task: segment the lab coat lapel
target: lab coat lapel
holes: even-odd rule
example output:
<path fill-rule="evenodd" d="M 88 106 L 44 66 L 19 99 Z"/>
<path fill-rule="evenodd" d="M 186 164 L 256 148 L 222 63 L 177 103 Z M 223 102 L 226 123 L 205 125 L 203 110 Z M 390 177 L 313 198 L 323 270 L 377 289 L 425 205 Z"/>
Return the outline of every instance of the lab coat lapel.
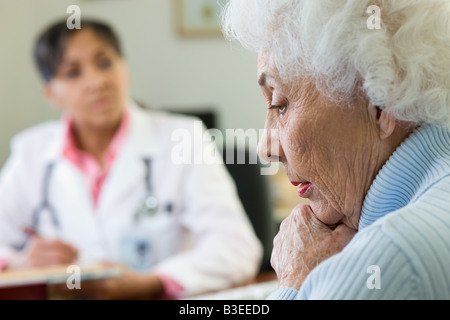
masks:
<path fill-rule="evenodd" d="M 61 216 L 62 227 L 70 238 L 76 239 L 77 232 L 83 229 L 89 239 L 95 236 L 96 232 L 95 225 L 95 217 L 92 196 L 86 180 L 82 173 L 67 160 L 62 159 L 55 168 L 54 176 L 50 186 L 52 191 L 51 194 L 52 196 L 51 203 L 54 204 L 58 212 Z M 62 188 L 58 186 L 64 186 Z"/>
<path fill-rule="evenodd" d="M 55 136 L 50 141 L 47 148 L 44 150 L 42 150 L 42 154 L 44 162 L 47 163 L 60 161 L 62 157 L 62 153 L 64 140 L 66 134 L 65 129 L 66 131 L 66 127 L 62 120 L 58 122 L 58 127 L 56 131 Z"/>
<path fill-rule="evenodd" d="M 134 104 L 130 108 L 130 130 L 122 148 L 119 152 L 108 176 L 105 182 L 99 199 L 98 208 L 100 214 L 109 216 L 115 212 L 122 214 L 124 210 L 134 212 L 145 195 L 145 183 L 146 169 L 144 163 L 144 158 L 153 158 L 156 154 L 156 150 L 154 126 L 150 113 L 139 109 Z"/>
<path fill-rule="evenodd" d="M 90 221 L 94 219 L 92 198 L 89 192 L 89 188 L 83 175 L 79 170 L 62 156 L 64 141 L 66 134 L 66 127 L 61 120 L 54 136 L 45 150 L 42 150 L 43 160 L 43 171 L 51 162 L 56 164 L 53 174 L 49 183 L 49 202 L 55 209 L 59 217 L 61 227 L 64 231 L 64 236 L 63 240 L 72 240 L 77 239 L 77 232 L 82 229 L 86 232 L 86 240 L 92 240 L 92 236 L 96 234 L 95 224 Z"/>

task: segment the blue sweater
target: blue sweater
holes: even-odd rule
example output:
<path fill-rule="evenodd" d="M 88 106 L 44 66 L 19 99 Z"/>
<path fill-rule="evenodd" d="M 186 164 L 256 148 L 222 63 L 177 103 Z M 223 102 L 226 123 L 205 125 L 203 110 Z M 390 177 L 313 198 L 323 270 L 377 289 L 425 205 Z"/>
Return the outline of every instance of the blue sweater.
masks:
<path fill-rule="evenodd" d="M 370 188 L 363 204 L 357 235 L 341 252 L 319 264 L 307 277 L 299 291 L 286 287 L 281 287 L 267 298 L 270 299 L 450 299 L 450 129 L 426 125 L 416 130 L 394 153 L 380 171 Z"/>

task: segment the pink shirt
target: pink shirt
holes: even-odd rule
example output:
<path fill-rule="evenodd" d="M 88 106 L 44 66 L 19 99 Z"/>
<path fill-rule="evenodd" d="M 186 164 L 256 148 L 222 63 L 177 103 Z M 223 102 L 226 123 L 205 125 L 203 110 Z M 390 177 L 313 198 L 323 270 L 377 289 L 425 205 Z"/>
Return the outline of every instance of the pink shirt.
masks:
<path fill-rule="evenodd" d="M 82 172 L 87 180 L 91 192 L 94 205 L 96 208 L 101 193 L 102 187 L 104 183 L 116 157 L 120 151 L 129 132 L 129 111 L 125 109 L 122 120 L 103 157 L 104 166 L 103 168 L 93 156 L 77 148 L 73 130 L 73 121 L 70 117 L 66 119 L 66 134 L 63 149 L 63 156 Z M 158 272 L 158 276 L 163 284 L 164 288 L 164 298 L 179 298 L 184 290 L 182 286 L 172 279 L 161 272 Z M 0 272 L 2 268 L 2 260 L 0 260 Z"/>
<path fill-rule="evenodd" d="M 121 148 L 129 130 L 129 112 L 125 109 L 120 125 L 112 139 L 103 157 L 104 167 L 90 154 L 77 148 L 73 130 L 73 119 L 69 117 L 65 120 L 67 125 L 65 142 L 63 148 L 63 156 L 80 170 L 86 178 L 92 195 L 94 206 L 97 206 L 102 187 L 115 159 Z"/>
<path fill-rule="evenodd" d="M 8 263 L 8 259 L 4 258 L 0 258 L 0 272 L 7 268 Z"/>

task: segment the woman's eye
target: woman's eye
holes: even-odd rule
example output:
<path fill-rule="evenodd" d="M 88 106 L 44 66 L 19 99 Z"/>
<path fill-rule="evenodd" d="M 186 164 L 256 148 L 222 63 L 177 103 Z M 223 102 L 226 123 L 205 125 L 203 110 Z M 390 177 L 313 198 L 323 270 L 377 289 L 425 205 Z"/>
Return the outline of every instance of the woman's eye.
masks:
<path fill-rule="evenodd" d="M 287 106 L 284 105 L 280 106 L 276 105 L 272 105 L 269 109 L 271 110 L 278 109 L 279 116 L 280 114 L 281 116 L 285 114 L 287 110 Z"/>
<path fill-rule="evenodd" d="M 72 69 L 68 71 L 65 74 L 66 78 L 73 79 L 79 76 L 79 74 L 80 74 L 78 69 Z"/>
<path fill-rule="evenodd" d="M 111 67 L 112 63 L 113 62 L 109 59 L 103 59 L 98 62 L 98 64 L 99 68 L 105 70 Z"/>

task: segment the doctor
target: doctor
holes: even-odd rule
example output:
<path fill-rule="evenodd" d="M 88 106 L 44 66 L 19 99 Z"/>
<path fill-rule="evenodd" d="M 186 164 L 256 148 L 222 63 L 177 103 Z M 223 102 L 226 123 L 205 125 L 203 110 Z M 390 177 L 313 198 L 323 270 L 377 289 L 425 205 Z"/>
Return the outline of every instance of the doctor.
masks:
<path fill-rule="evenodd" d="M 62 121 L 41 124 L 17 135 L 12 142 L 12 153 L 0 176 L 0 265 L 3 269 L 36 267 L 49 265 L 103 262 L 120 266 L 122 277 L 83 283 L 80 290 L 72 290 L 69 294 L 96 299 L 113 299 L 165 297 L 177 298 L 225 288 L 249 279 L 255 275 L 259 267 L 262 250 L 237 195 L 234 185 L 223 164 L 180 165 L 171 160 L 171 150 L 175 143 L 171 141 L 171 133 L 178 128 L 194 131 L 194 119 L 141 109 L 130 101 L 128 89 L 129 81 L 127 66 L 122 56 L 118 39 L 108 26 L 95 21 L 84 21 L 81 30 L 68 30 L 65 21 L 54 25 L 41 35 L 35 47 L 35 59 L 45 83 L 44 92 L 50 103 L 63 111 Z"/>

